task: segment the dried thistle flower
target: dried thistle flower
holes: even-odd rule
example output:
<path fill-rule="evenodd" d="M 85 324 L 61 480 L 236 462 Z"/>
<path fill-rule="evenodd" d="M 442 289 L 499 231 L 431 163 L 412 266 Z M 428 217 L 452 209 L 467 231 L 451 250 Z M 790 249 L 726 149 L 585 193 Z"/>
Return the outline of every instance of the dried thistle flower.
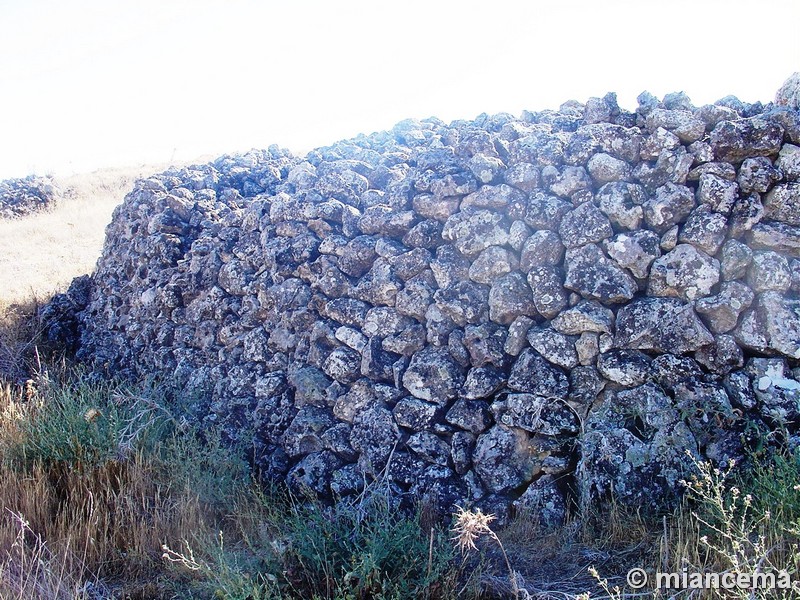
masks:
<path fill-rule="evenodd" d="M 102 416 L 102 412 L 96 408 L 89 408 L 84 414 L 83 419 L 88 423 L 93 423 L 97 419 Z"/>
<path fill-rule="evenodd" d="M 473 511 L 467 510 L 461 507 L 457 507 L 456 520 L 453 530 L 457 535 L 453 538 L 462 552 L 472 549 L 477 549 L 475 542 L 478 538 L 484 535 L 490 535 L 492 531 L 489 524 L 496 518 L 493 514 L 484 514 L 479 508 Z"/>

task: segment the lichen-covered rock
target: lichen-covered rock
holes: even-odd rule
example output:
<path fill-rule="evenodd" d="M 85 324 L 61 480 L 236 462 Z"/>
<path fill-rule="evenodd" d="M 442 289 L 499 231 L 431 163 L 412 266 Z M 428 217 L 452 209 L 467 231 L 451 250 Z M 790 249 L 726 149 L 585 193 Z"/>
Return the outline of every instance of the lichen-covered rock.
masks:
<path fill-rule="evenodd" d="M 581 334 L 585 332 L 606 333 L 613 333 L 615 316 L 613 312 L 596 301 L 584 300 L 572 308 L 562 311 L 556 318 L 551 321 L 551 325 L 554 330 L 567 335 Z"/>
<path fill-rule="evenodd" d="M 751 249 L 758 250 L 771 250 L 792 258 L 800 258 L 800 227 L 795 227 L 779 222 L 764 222 L 756 224 L 747 232 L 746 239 Z"/>
<path fill-rule="evenodd" d="M 532 268 L 544 266 L 555 266 L 561 264 L 564 254 L 564 247 L 559 237 L 555 232 L 547 230 L 538 230 L 530 235 L 523 244 L 520 253 L 520 261 L 519 266 L 520 270 L 526 273 L 530 272 Z"/>
<path fill-rule="evenodd" d="M 778 353 L 791 358 L 800 359 L 800 300 L 785 297 L 777 292 L 766 292 L 759 295 L 754 306 L 742 316 L 739 326 L 734 330 L 733 334 L 739 344 L 747 348 L 760 352 L 770 354 Z"/>
<path fill-rule="evenodd" d="M 604 242 L 603 246 L 608 256 L 620 266 L 628 270 L 636 279 L 644 279 L 648 277 L 651 263 L 661 256 L 660 239 L 655 233 L 645 230 L 635 230 L 628 233 L 621 233 Z"/>
<path fill-rule="evenodd" d="M 559 489 L 557 480 L 552 474 L 544 474 L 527 488 L 525 492 L 514 502 L 513 506 L 517 514 L 526 515 L 536 519 L 539 524 L 546 528 L 554 528 L 563 524 L 567 515 L 567 502 L 562 491 Z"/>
<path fill-rule="evenodd" d="M 751 118 L 733 121 L 724 121 L 718 124 L 710 134 L 710 142 L 717 160 L 735 163 L 750 157 L 763 156 L 775 156 L 779 153 L 783 138 L 784 130 L 782 126 L 775 122 L 761 117 L 751 117 Z"/>
<path fill-rule="evenodd" d="M 657 233 L 664 233 L 675 225 L 684 221 L 695 207 L 695 197 L 691 189 L 685 186 L 669 183 L 656 190 L 654 196 L 643 204 L 644 218 L 648 226 Z"/>
<path fill-rule="evenodd" d="M 579 293 L 586 298 L 595 299 L 603 303 L 621 303 L 632 299 L 638 288 L 636 282 L 632 277 L 604 255 L 601 249 L 594 244 L 588 244 L 577 248 L 568 250 L 566 254 L 566 278 L 563 286 Z"/>
<path fill-rule="evenodd" d="M 535 450 L 530 444 L 528 434 L 523 430 L 497 425 L 477 438 L 473 455 L 474 468 L 482 483 L 490 492 L 497 493 L 506 492 L 532 480 L 539 470 L 536 460 Z"/>
<path fill-rule="evenodd" d="M 530 287 L 523 276 L 519 273 L 512 273 L 497 279 L 493 282 L 489 292 L 488 303 L 490 320 L 496 323 L 507 325 L 524 316 L 537 316 L 537 311 L 535 301 Z"/>
<path fill-rule="evenodd" d="M 695 312 L 692 305 L 675 298 L 642 298 L 634 301 L 619 310 L 616 321 L 616 333 L 613 345 L 619 348 L 627 348 L 664 353 L 681 354 L 694 351 L 713 342 L 713 337 L 703 324 Z"/>
<path fill-rule="evenodd" d="M 648 292 L 651 296 L 678 297 L 691 301 L 709 295 L 713 287 L 720 281 L 720 266 L 718 261 L 702 251 L 689 244 L 679 244 L 671 251 L 653 262 L 650 273 Z"/>
<path fill-rule="evenodd" d="M 547 398 L 566 398 L 569 387 L 568 380 L 562 371 L 548 363 L 543 357 L 531 349 L 526 347 L 517 359 L 511 370 L 508 381 L 508 387 L 512 390 L 534 394 Z"/>
<path fill-rule="evenodd" d="M 568 305 L 568 294 L 564 286 L 564 275 L 559 267 L 538 267 L 532 269 L 528 274 L 527 279 L 532 295 L 536 312 L 546 319 L 551 319 L 555 317 Z"/>
<path fill-rule="evenodd" d="M 566 369 L 570 369 L 578 364 L 578 357 L 575 348 L 575 340 L 568 337 L 552 329 L 545 329 L 533 328 L 528 331 L 527 335 L 530 346 L 550 362 L 558 366 Z"/>
<path fill-rule="evenodd" d="M 737 325 L 740 314 L 751 305 L 755 297 L 750 288 L 743 284 L 735 281 L 723 283 L 717 295 L 699 299 L 695 304 L 695 309 L 701 316 L 712 332 L 719 334 L 729 332 Z"/>
<path fill-rule="evenodd" d="M 599 242 L 613 235 L 611 224 L 607 217 L 591 202 L 586 202 L 564 215 L 559 228 L 559 236 L 566 248 L 573 248 L 587 244 Z"/>
<path fill-rule="evenodd" d="M 464 369 L 445 350 L 433 347 L 427 347 L 413 356 L 409 365 L 402 378 L 403 386 L 414 396 L 421 399 L 443 404 L 456 397 L 464 379 Z"/>
<path fill-rule="evenodd" d="M 800 226 L 800 183 L 792 182 L 774 186 L 770 192 L 766 195 L 763 202 L 764 210 L 764 217 L 769 220 L 781 222 L 793 226 Z"/>

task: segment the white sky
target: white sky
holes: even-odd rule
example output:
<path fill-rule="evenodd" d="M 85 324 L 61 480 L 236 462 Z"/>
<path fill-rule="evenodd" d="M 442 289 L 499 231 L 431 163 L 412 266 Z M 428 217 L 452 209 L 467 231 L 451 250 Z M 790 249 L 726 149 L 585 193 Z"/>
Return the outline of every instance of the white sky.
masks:
<path fill-rule="evenodd" d="M 770 101 L 783 81 L 800 67 L 799 0 L 611 0 L 438 2 L 434 0 L 381 1 L 123 0 L 0 0 L 0 178 L 47 172 L 66 174 L 100 167 L 186 159 L 277 144 L 299 152 L 343 138 L 384 129 L 407 117 L 474 118 L 477 114 L 555 108 L 568 99 L 583 101 L 615 90 L 623 107 L 635 109 L 637 95 L 645 89 L 656 95 L 684 90 L 698 106 L 732 93 L 747 102 Z"/>

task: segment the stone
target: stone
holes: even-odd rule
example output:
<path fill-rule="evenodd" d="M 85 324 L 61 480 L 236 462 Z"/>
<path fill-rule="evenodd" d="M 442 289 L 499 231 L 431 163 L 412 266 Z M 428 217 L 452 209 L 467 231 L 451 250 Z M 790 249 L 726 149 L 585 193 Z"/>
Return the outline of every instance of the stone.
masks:
<path fill-rule="evenodd" d="M 318 407 L 307 405 L 299 410 L 284 434 L 284 447 L 288 455 L 293 458 L 298 456 L 310 454 L 322 451 L 324 447 L 322 436 L 324 432 L 335 424 L 333 416 L 328 410 Z"/>
<path fill-rule="evenodd" d="M 334 472 L 342 466 L 342 461 L 330 451 L 324 450 L 306 456 L 292 468 L 286 476 L 289 487 L 297 494 L 302 496 L 310 491 L 315 494 L 326 495 L 330 494 L 330 484 Z"/>
<path fill-rule="evenodd" d="M 518 356 L 521 351 L 527 346 L 527 331 L 535 324 L 534 320 L 526 316 L 518 316 L 509 326 L 506 341 L 504 348 L 504 352 L 510 356 Z"/>
<path fill-rule="evenodd" d="M 595 299 L 603 303 L 621 303 L 632 299 L 638 288 L 634 279 L 626 272 L 605 256 L 600 248 L 594 244 L 588 244 L 567 251 L 565 260 L 566 268 L 566 276 L 564 287 L 577 292 L 589 299 Z"/>
<path fill-rule="evenodd" d="M 538 230 L 531 234 L 525 241 L 521 248 L 520 254 L 519 269 L 526 273 L 530 272 L 534 267 L 551 266 L 555 266 L 561 264 L 564 254 L 565 249 L 559 237 L 555 232 L 548 230 Z"/>
<path fill-rule="evenodd" d="M 509 239 L 508 230 L 501 225 L 503 218 L 501 214 L 484 210 L 479 210 L 472 213 L 457 213 L 448 218 L 442 231 L 442 238 L 447 241 L 451 241 L 459 252 L 467 258 L 472 258 L 491 246 L 501 246 L 507 243 Z"/>
<path fill-rule="evenodd" d="M 558 366 L 569 370 L 578 364 L 578 357 L 574 346 L 575 340 L 568 337 L 552 329 L 531 328 L 528 332 L 527 337 L 532 348 L 550 362 Z"/>
<path fill-rule="evenodd" d="M 580 365 L 585 366 L 594 364 L 599 353 L 599 335 L 595 333 L 583 332 L 575 343 L 575 347 Z"/>
<path fill-rule="evenodd" d="M 377 258 L 370 269 L 360 280 L 352 292 L 359 299 L 374 305 L 394 306 L 398 291 L 402 288 L 402 284 L 395 275 L 391 266 L 385 258 Z"/>
<path fill-rule="evenodd" d="M 559 229 L 559 237 L 566 248 L 573 248 L 590 243 L 599 242 L 614 235 L 610 220 L 592 203 L 588 202 L 563 215 Z"/>
<path fill-rule="evenodd" d="M 461 203 L 461 212 L 474 207 L 476 209 L 483 208 L 503 211 L 511 205 L 522 203 L 525 201 L 525 194 L 519 190 L 506 184 L 501 184 L 497 186 L 485 185 L 478 188 L 478 190 L 466 196 Z"/>
<path fill-rule="evenodd" d="M 563 525 L 567 516 L 567 503 L 563 493 L 559 489 L 557 480 L 552 474 L 545 474 L 528 486 L 523 494 L 512 504 L 517 515 L 528 515 L 533 518 L 545 529 L 553 529 Z"/>
<path fill-rule="evenodd" d="M 710 141 L 716 160 L 734 163 L 740 162 L 747 158 L 759 156 L 775 156 L 779 153 L 784 133 L 783 127 L 774 121 L 759 116 L 733 121 L 722 121 L 713 129 L 710 135 Z"/>
<path fill-rule="evenodd" d="M 675 225 L 662 235 L 660 242 L 660 247 L 663 252 L 669 252 L 673 250 L 677 246 L 679 234 L 679 226 Z"/>
<path fill-rule="evenodd" d="M 592 156 L 589 160 L 587 165 L 589 172 L 596 184 L 600 185 L 615 181 L 623 181 L 631 178 L 631 168 L 626 162 L 604 153 L 599 153 Z"/>
<path fill-rule="evenodd" d="M 733 334 L 741 345 L 761 352 L 782 354 L 787 357 L 796 359 L 800 358 L 800 301 L 782 296 L 777 292 L 764 292 L 758 296 L 754 308 L 744 318 Z"/>
<path fill-rule="evenodd" d="M 597 371 L 606 379 L 624 387 L 633 387 L 641 385 L 652 376 L 651 359 L 639 351 L 626 349 L 613 349 L 599 355 L 597 361 Z"/>
<path fill-rule="evenodd" d="M 540 182 L 540 175 L 539 170 L 535 165 L 528 163 L 517 163 L 506 170 L 504 177 L 506 183 L 517 188 L 526 193 L 530 193 L 539 188 Z"/>
<path fill-rule="evenodd" d="M 457 431 L 452 434 L 450 445 L 451 447 L 451 459 L 455 472 L 460 475 L 466 475 L 472 466 L 472 456 L 475 444 L 476 435 L 463 431 Z"/>
<path fill-rule="evenodd" d="M 482 251 L 473 262 L 469 269 L 469 278 L 477 283 L 490 285 L 499 278 L 517 269 L 518 265 L 518 261 L 514 254 L 507 249 L 496 246 L 492 246 Z"/>
<path fill-rule="evenodd" d="M 445 420 L 452 425 L 461 429 L 477 435 L 482 433 L 488 429 L 492 422 L 491 416 L 486 402 L 474 400 L 459 399 L 452 406 L 445 416 Z"/>
<path fill-rule="evenodd" d="M 615 182 L 606 184 L 600 188 L 597 194 L 598 208 L 606 215 L 613 225 L 621 229 L 630 230 L 639 229 L 643 219 L 643 210 L 642 205 L 648 197 L 642 186 L 630 183 Z"/>
<path fill-rule="evenodd" d="M 724 282 L 744 278 L 751 262 L 753 253 L 748 246 L 736 240 L 731 239 L 725 242 L 722 249 L 721 266 L 721 271 Z"/>
<path fill-rule="evenodd" d="M 529 199 L 523 220 L 528 225 L 535 230 L 544 229 L 557 230 L 564 215 L 573 208 L 572 204 L 562 199 L 555 196 L 546 195 L 541 192 L 534 192 Z"/>
<path fill-rule="evenodd" d="M 516 220 L 511 225 L 509 231 L 509 246 L 518 253 L 521 251 L 526 240 L 531 236 L 533 232 L 524 221 Z"/>
<path fill-rule="evenodd" d="M 759 194 L 754 193 L 749 195 L 738 198 L 734 204 L 729 221 L 729 235 L 735 238 L 739 238 L 751 230 L 764 218 L 764 208 Z"/>
<path fill-rule="evenodd" d="M 441 438 L 430 432 L 422 431 L 411 435 L 406 443 L 407 447 L 419 457 L 428 462 L 444 466 L 448 465 L 451 452 L 450 446 Z"/>
<path fill-rule="evenodd" d="M 430 268 L 436 283 L 441 288 L 446 288 L 468 278 L 468 271 L 470 264 L 452 245 L 442 245 L 436 249 L 436 258 L 430 262 Z"/>
<path fill-rule="evenodd" d="M 641 146 L 640 155 L 641 160 L 656 160 L 663 150 L 674 150 L 681 145 L 681 140 L 675 134 L 658 125 L 644 140 Z"/>
<path fill-rule="evenodd" d="M 736 281 L 723 283 L 719 294 L 698 300 L 695 304 L 695 309 L 701 316 L 711 331 L 718 334 L 728 332 L 736 327 L 740 314 L 750 307 L 754 299 L 754 295 L 750 288 Z"/>
<path fill-rule="evenodd" d="M 358 222 L 359 229 L 365 234 L 370 235 L 377 234 L 387 236 L 402 236 L 406 234 L 414 224 L 416 219 L 415 213 L 411 211 L 396 211 L 392 207 L 385 205 L 369 206 L 363 213 Z"/>
<path fill-rule="evenodd" d="M 789 263 L 785 257 L 775 252 L 754 252 L 747 273 L 747 281 L 751 289 L 756 293 L 768 291 L 786 292 L 791 288 L 792 280 L 792 274 Z"/>
<path fill-rule="evenodd" d="M 511 390 L 528 393 L 547 398 L 566 398 L 569 387 L 568 380 L 561 370 L 551 365 L 540 355 L 530 348 L 525 348 L 512 366 L 507 385 Z"/>
<path fill-rule="evenodd" d="M 399 314 L 411 317 L 423 322 L 429 307 L 433 301 L 434 290 L 436 285 L 431 272 L 423 272 L 422 274 L 406 281 L 404 287 L 397 294 L 395 300 L 395 309 Z"/>
<path fill-rule="evenodd" d="M 616 348 L 625 348 L 665 353 L 681 354 L 694 351 L 713 342 L 714 338 L 701 321 L 690 304 L 675 298 L 641 298 L 633 301 L 620 309 L 617 314 L 614 344 Z"/>
<path fill-rule="evenodd" d="M 682 146 L 672 150 L 662 150 L 653 166 L 647 162 L 641 162 L 634 169 L 632 173 L 633 178 L 641 183 L 647 191 L 651 193 L 666 184 L 684 185 L 694 160 L 694 155 L 689 154 Z"/>
<path fill-rule="evenodd" d="M 332 382 L 322 371 L 312 366 L 308 366 L 291 372 L 288 379 L 295 392 L 294 399 L 296 407 L 301 408 L 306 405 L 311 405 L 319 407 L 324 407 L 327 403 L 327 398 L 326 391 L 328 387 Z"/>
<path fill-rule="evenodd" d="M 532 291 L 533 302 L 537 312 L 546 319 L 551 319 L 558 315 L 568 304 L 568 295 L 564 287 L 564 276 L 559 267 L 538 267 L 532 269 L 527 276 L 528 285 Z"/>
<path fill-rule="evenodd" d="M 744 363 L 744 358 L 743 353 L 733 336 L 727 335 L 719 335 L 715 337 L 715 342 L 696 351 L 695 354 L 696 361 L 711 371 L 723 375 L 730 373 L 733 370 L 741 368 Z"/>
<path fill-rule="evenodd" d="M 650 112 L 647 116 L 645 125 L 648 130 L 652 132 L 659 128 L 665 129 L 676 135 L 684 144 L 689 144 L 698 140 L 705 134 L 705 124 L 701 120 L 696 118 L 690 110 L 670 110 L 658 108 Z"/>
<path fill-rule="evenodd" d="M 392 410 L 393 415 L 395 420 L 398 425 L 415 431 L 419 431 L 432 428 L 436 420 L 440 410 L 440 405 L 424 401 L 417 398 L 407 397 L 398 401 Z"/>
<path fill-rule="evenodd" d="M 415 248 L 415 249 L 389 258 L 388 261 L 398 278 L 405 282 L 425 271 L 428 267 L 432 257 L 429 251 L 422 248 Z"/>
<path fill-rule="evenodd" d="M 331 378 L 342 383 L 352 383 L 360 377 L 360 373 L 361 357 L 360 353 L 349 348 L 340 347 L 333 350 L 325 360 L 322 366 L 322 370 Z"/>
<path fill-rule="evenodd" d="M 452 215 L 458 211 L 461 198 L 457 196 L 444 197 L 426 193 L 415 195 L 413 202 L 414 211 L 422 217 L 428 219 L 444 222 Z"/>
<path fill-rule="evenodd" d="M 775 104 L 779 106 L 784 106 L 795 111 L 800 110 L 800 73 L 794 73 L 785 81 L 777 92 L 775 98 Z"/>
<path fill-rule="evenodd" d="M 472 366 L 479 367 L 489 364 L 503 368 L 505 359 L 503 350 L 507 333 L 505 328 L 493 323 L 485 323 L 480 325 L 470 325 L 465 327 L 463 343 L 469 353 Z"/>
<path fill-rule="evenodd" d="M 475 367 L 469 370 L 461 390 L 460 395 L 469 400 L 488 398 L 492 396 L 506 385 L 506 377 L 502 370 L 490 365 L 486 366 Z"/>
<path fill-rule="evenodd" d="M 488 299 L 489 291 L 485 286 L 468 281 L 462 281 L 445 288 L 437 290 L 434 294 L 434 300 L 438 308 L 458 325 L 462 327 L 469 323 L 478 323 L 485 317 L 488 307 Z"/>
<path fill-rule="evenodd" d="M 749 158 L 745 159 L 740 166 L 737 180 L 742 192 L 746 194 L 751 192 L 764 193 L 768 191 L 773 184 L 781 179 L 781 174 L 773 165 L 772 161 L 766 157 Z"/>
<path fill-rule="evenodd" d="M 468 161 L 467 165 L 469 169 L 478 181 L 483 184 L 489 184 L 496 180 L 501 175 L 505 168 L 504 163 L 497 157 L 480 154 L 476 154 Z"/>
<path fill-rule="evenodd" d="M 521 394 L 509 394 L 505 399 L 494 402 L 491 407 L 495 421 L 499 424 L 521 429 L 542 436 L 555 436 L 572 433 L 577 433 L 579 429 L 578 417 L 566 403 L 533 394 Z"/>
<path fill-rule="evenodd" d="M 586 332 L 603 333 L 613 333 L 615 316 L 613 312 L 595 300 L 583 300 L 573 307 L 565 310 L 550 322 L 551 327 L 556 331 L 566 335 L 578 335 Z"/>
<path fill-rule="evenodd" d="M 496 323 L 507 325 L 524 316 L 534 316 L 538 314 L 531 289 L 522 275 L 516 271 L 495 279 L 490 289 L 488 298 L 489 314 L 489 319 Z"/>
<path fill-rule="evenodd" d="M 528 435 L 522 430 L 508 428 L 500 425 L 496 425 L 482 435 L 478 436 L 473 454 L 473 467 L 481 482 L 492 493 L 502 493 L 517 488 L 521 485 L 532 480 L 539 470 L 537 466 L 533 450 L 528 441 Z"/>
<path fill-rule="evenodd" d="M 583 166 L 569 166 L 565 167 L 560 171 L 555 167 L 551 166 L 547 166 L 542 169 L 541 175 L 543 184 L 555 195 L 566 198 L 570 198 L 581 192 L 590 190 L 592 186 L 592 182 Z"/>
<path fill-rule="evenodd" d="M 367 473 L 377 474 L 384 468 L 395 446 L 400 440 L 400 432 L 391 412 L 387 409 L 379 406 L 370 408 L 360 413 L 355 417 L 350 438 L 350 443 L 353 448 L 360 453 L 359 462 Z M 373 440 L 381 440 L 381 444 L 375 444 Z"/>
<path fill-rule="evenodd" d="M 650 272 L 648 294 L 653 296 L 668 297 L 678 297 L 689 301 L 710 295 L 712 288 L 720 281 L 720 262 L 689 244 L 679 244 L 673 250 L 653 262 Z"/>
<path fill-rule="evenodd" d="M 780 359 L 752 358 L 747 363 L 746 371 L 752 381 L 752 388 L 759 405 L 759 411 L 765 416 L 781 424 L 786 424 L 800 418 L 800 383 L 793 377 L 784 360 Z"/>
<path fill-rule="evenodd" d="M 652 262 L 661 256 L 660 239 L 654 232 L 639 229 L 626 233 L 621 233 L 603 242 L 603 248 L 611 259 L 618 265 L 627 270 L 637 279 L 647 279 Z"/>
<path fill-rule="evenodd" d="M 728 229 L 727 220 L 724 215 L 713 211 L 706 205 L 701 205 L 690 214 L 679 233 L 678 242 L 690 244 L 709 255 L 715 256 L 725 241 Z"/>
<path fill-rule="evenodd" d="M 792 258 L 800 258 L 800 227 L 794 227 L 779 222 L 757 223 L 747 233 L 745 239 L 752 250 L 771 250 Z"/>
<path fill-rule="evenodd" d="M 370 270 L 377 255 L 375 251 L 375 247 L 376 239 L 370 236 L 359 236 L 349 241 L 342 251 L 342 253 L 339 257 L 337 265 L 340 270 L 347 275 L 354 277 L 361 277 Z"/>
<path fill-rule="evenodd" d="M 425 219 L 414 225 L 405 235 L 402 239 L 404 245 L 412 248 L 431 249 L 438 247 L 442 244 L 441 234 L 442 228 L 442 224 L 438 221 L 431 219 Z"/>
<path fill-rule="evenodd" d="M 765 197 L 763 202 L 764 212 L 764 218 L 773 221 L 777 221 L 792 226 L 800 226 L 800 183 L 794 182 L 775 185 Z"/>
<path fill-rule="evenodd" d="M 657 233 L 664 233 L 672 227 L 684 221 L 695 207 L 695 199 L 692 190 L 684 186 L 669 183 L 655 190 L 655 195 L 649 200 L 643 204 L 644 218 L 649 227 Z"/>
<path fill-rule="evenodd" d="M 415 397 L 442 405 L 446 404 L 450 400 L 456 398 L 461 387 L 465 376 L 463 367 L 456 363 L 446 350 L 433 347 L 427 347 L 413 356 L 409 365 L 402 378 L 403 386 Z"/>
<path fill-rule="evenodd" d="M 791 182 L 795 182 L 800 180 L 800 146 L 786 143 L 782 147 L 777 160 L 775 166 L 783 175 L 785 179 Z"/>

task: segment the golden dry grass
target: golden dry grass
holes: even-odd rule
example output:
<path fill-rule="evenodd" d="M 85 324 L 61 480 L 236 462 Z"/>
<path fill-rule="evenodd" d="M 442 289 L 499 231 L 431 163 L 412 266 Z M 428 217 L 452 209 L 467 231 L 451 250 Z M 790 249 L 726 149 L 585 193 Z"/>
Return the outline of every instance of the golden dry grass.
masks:
<path fill-rule="evenodd" d="M 66 288 L 74 277 L 92 272 L 102 249 L 106 226 L 110 221 L 113 210 L 122 200 L 137 178 L 146 177 L 165 169 L 167 165 L 148 165 L 138 167 L 105 169 L 89 173 L 54 179 L 66 195 L 52 210 L 12 220 L 0 220 L 0 303 L 9 304 L 31 301 L 32 297 L 41 301 Z"/>

